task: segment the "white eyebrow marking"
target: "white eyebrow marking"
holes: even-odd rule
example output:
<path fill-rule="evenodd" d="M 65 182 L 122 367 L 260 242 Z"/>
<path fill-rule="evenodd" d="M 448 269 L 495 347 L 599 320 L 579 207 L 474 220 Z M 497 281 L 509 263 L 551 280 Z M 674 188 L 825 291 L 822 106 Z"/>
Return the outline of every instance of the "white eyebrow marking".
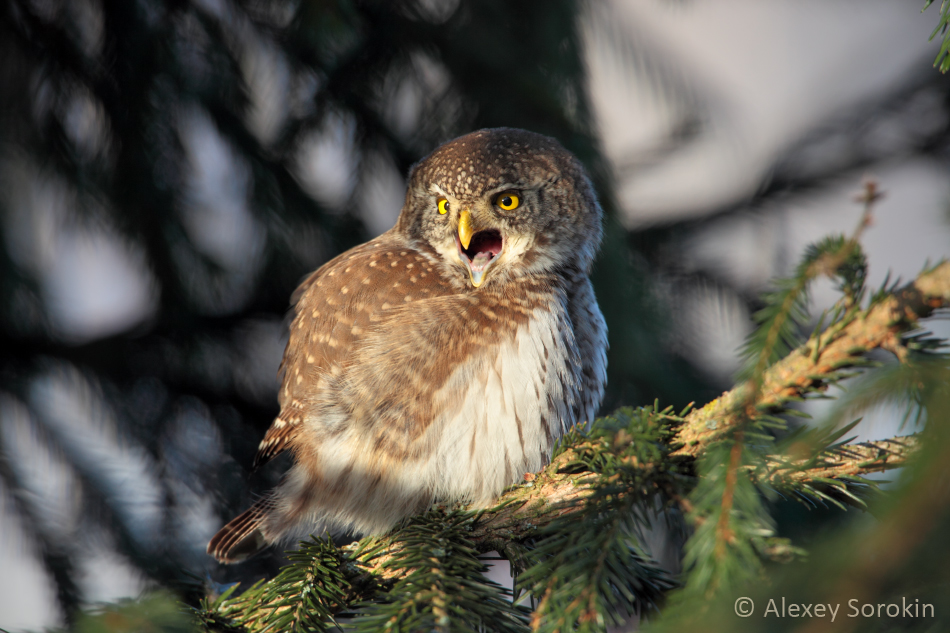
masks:
<path fill-rule="evenodd" d="M 488 197 L 492 197 L 500 193 L 507 191 L 518 191 L 522 192 L 529 191 L 537 191 L 540 187 L 528 187 L 514 183 L 505 183 L 497 185 L 486 191 Z"/>

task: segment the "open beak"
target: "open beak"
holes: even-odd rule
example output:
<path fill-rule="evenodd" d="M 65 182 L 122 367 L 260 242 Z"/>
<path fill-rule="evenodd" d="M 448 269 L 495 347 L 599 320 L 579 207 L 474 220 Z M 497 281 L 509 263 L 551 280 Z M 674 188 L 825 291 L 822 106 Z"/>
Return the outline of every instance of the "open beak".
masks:
<path fill-rule="evenodd" d="M 467 210 L 463 210 L 460 214 L 458 228 L 458 236 L 462 249 L 468 249 L 474 234 L 471 217 L 471 213 Z"/>
<path fill-rule="evenodd" d="M 480 286 L 488 269 L 502 251 L 504 241 L 502 233 L 496 229 L 487 229 L 479 230 L 473 222 L 471 214 L 468 210 L 462 210 L 459 216 L 457 239 L 459 258 L 469 271 L 472 284 L 476 287 Z"/>

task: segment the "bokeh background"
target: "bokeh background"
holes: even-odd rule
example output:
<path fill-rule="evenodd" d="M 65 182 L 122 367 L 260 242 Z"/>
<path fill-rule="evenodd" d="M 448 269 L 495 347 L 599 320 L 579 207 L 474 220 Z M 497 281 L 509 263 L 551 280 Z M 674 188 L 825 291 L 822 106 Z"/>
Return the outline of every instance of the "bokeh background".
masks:
<path fill-rule="evenodd" d="M 0 576 L 0 628 L 37 629 L 67 622 L 82 604 L 135 595 L 158 584 L 198 593 L 202 581 L 252 580 L 274 572 L 282 560 L 277 552 L 236 568 L 219 568 L 203 551 L 217 527 L 280 477 L 282 463 L 251 474 L 253 451 L 276 412 L 277 369 L 283 348 L 289 296 L 302 276 L 336 254 L 389 228 L 399 213 L 409 166 L 444 140 L 481 127 L 512 125 L 555 136 L 588 165 L 608 213 L 606 239 L 593 277 L 610 330 L 609 385 L 604 411 L 627 404 L 704 402 L 730 386 L 739 348 L 770 278 L 790 272 L 805 245 L 829 232 L 852 231 L 861 211 L 851 198 L 869 175 L 887 192 L 864 239 L 872 283 L 915 275 L 925 264 L 950 254 L 950 79 L 931 67 L 940 44 L 929 41 L 938 13 L 901 0 L 588 0 L 3 0 L 0 12 Z M 884 411 L 861 424 L 862 437 L 894 434 L 895 418 Z M 786 521 L 817 525 L 825 515 L 791 513 Z M 815 312 L 832 302 L 830 288 L 816 289 Z"/>

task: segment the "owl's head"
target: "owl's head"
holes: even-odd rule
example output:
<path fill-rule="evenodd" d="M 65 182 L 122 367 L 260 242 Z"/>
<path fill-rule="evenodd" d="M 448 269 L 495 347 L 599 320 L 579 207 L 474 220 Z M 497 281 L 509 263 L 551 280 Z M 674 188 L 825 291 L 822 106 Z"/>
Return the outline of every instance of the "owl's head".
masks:
<path fill-rule="evenodd" d="M 497 283 L 523 274 L 589 272 L 600 241 L 602 212 L 585 170 L 576 158 L 552 138 L 510 127 L 476 131 L 442 145 L 411 169 L 406 202 L 394 229 L 412 241 L 429 247 L 443 259 L 449 273 L 476 287 Z"/>

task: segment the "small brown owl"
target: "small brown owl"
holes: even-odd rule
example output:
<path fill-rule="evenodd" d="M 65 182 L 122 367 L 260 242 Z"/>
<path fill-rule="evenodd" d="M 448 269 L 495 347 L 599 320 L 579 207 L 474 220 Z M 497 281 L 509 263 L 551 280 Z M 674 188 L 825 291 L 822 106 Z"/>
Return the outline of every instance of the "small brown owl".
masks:
<path fill-rule="evenodd" d="M 209 543 L 208 552 L 224 563 L 240 562 L 270 544 L 328 530 L 380 534 L 435 501 L 461 500 L 486 506 L 509 485 L 547 464 L 556 438 L 571 425 L 592 420 L 601 402 L 606 378 L 606 327 L 588 277 L 601 237 L 602 212 L 585 171 L 578 160 L 553 139 L 517 129 L 500 128 L 477 131 L 443 145 L 412 169 L 405 203 L 394 229 L 329 261 L 309 276 L 295 293 L 295 315 L 282 364 L 281 410 L 259 446 L 255 467 L 289 449 L 295 463 L 279 486 L 221 529 Z"/>

